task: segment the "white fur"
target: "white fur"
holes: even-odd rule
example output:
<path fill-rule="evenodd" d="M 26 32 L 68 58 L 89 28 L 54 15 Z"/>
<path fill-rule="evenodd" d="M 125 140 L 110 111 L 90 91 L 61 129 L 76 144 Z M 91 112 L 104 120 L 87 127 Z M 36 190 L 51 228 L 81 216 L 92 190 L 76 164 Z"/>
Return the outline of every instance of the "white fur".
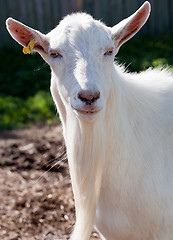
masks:
<path fill-rule="evenodd" d="M 65 17 L 56 28 L 44 37 L 50 43 L 44 45 L 44 49 L 49 45 L 48 50 L 40 53 L 49 64 L 52 70 L 51 85 L 51 92 L 61 118 L 63 126 L 63 132 L 66 144 L 76 208 L 76 224 L 72 236 L 72 240 L 89 240 L 94 223 L 103 238 L 107 240 L 173 240 L 173 78 L 172 73 L 166 70 L 150 70 L 137 74 L 126 73 L 123 68 L 114 63 L 114 57 L 122 43 L 128 40 L 145 22 L 149 14 L 149 3 L 145 3 L 138 13 L 143 17 L 135 19 L 136 13 L 113 28 L 108 28 L 102 23 L 83 13 L 79 13 Z M 78 93 L 82 91 L 91 90 L 100 92 L 100 96 L 92 107 L 99 112 L 93 114 L 81 114 L 79 110 L 89 108 L 85 103 L 78 98 Z M 53 58 L 49 55 L 52 51 L 60 53 L 63 57 Z M 113 48 L 113 55 L 103 53 Z M 138 28 L 132 31 L 135 24 Z M 8 25 L 12 24 L 10 19 Z"/>
<path fill-rule="evenodd" d="M 64 125 L 65 136 L 77 211 L 77 221 L 73 239 L 89 239 L 96 206 L 96 229 L 108 240 L 124 240 L 128 239 L 139 240 L 164 240 L 173 238 L 173 209 L 172 205 L 173 197 L 173 84 L 173 78 L 168 71 L 151 70 L 138 74 L 125 73 L 123 69 L 113 64 L 113 59 L 109 55 L 102 59 L 96 54 L 98 47 L 102 49 L 104 45 L 112 46 L 110 39 L 99 32 L 98 37 L 91 19 L 90 27 L 85 34 L 81 31 L 87 26 L 86 22 L 81 30 L 79 26 L 74 25 L 75 36 L 70 36 L 74 42 L 69 51 L 68 62 L 62 76 L 66 76 L 65 79 L 52 78 L 52 82 L 56 81 L 66 110 L 66 121 Z M 87 84 L 94 84 L 101 91 L 103 110 L 92 123 L 83 121 L 77 117 L 70 105 L 80 85 L 85 88 Z M 67 17 L 71 20 L 89 16 L 78 15 Z M 99 29 L 106 32 L 101 23 L 94 22 Z M 79 19 L 80 27 L 83 21 Z M 53 86 L 52 91 L 56 91 Z M 61 82 L 63 85 L 61 90 Z"/>

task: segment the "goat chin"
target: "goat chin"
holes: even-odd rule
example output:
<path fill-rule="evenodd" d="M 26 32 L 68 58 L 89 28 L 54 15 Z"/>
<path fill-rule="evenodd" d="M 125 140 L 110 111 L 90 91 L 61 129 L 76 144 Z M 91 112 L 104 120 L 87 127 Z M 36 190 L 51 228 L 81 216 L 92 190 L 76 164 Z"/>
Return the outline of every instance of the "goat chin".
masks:
<path fill-rule="evenodd" d="M 76 115 L 79 120 L 84 121 L 90 123 L 95 123 L 93 122 L 97 120 L 98 117 L 99 119 L 100 114 L 100 110 L 98 111 L 91 111 L 93 112 L 89 111 L 84 111 L 74 110 L 74 114 Z"/>

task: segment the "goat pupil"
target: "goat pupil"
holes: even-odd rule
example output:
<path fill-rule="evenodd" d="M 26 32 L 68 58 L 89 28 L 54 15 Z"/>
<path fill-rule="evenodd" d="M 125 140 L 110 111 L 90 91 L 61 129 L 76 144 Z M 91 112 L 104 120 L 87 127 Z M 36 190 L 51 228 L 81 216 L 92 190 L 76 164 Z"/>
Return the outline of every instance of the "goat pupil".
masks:
<path fill-rule="evenodd" d="M 51 56 L 55 58 L 56 57 L 59 55 L 56 53 L 51 53 Z"/>
<path fill-rule="evenodd" d="M 62 55 L 56 52 L 52 52 L 51 54 L 50 52 L 51 57 L 53 58 L 62 57 Z"/>
<path fill-rule="evenodd" d="M 106 51 L 104 55 L 112 55 L 113 51 L 114 50 L 110 50 Z"/>

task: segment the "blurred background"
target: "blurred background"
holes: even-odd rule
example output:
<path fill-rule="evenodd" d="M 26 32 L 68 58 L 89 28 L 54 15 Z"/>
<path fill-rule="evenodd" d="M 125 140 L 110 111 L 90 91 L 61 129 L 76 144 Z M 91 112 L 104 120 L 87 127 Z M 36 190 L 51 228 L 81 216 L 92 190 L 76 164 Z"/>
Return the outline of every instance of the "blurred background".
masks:
<path fill-rule="evenodd" d="M 50 73 L 49 68 L 37 54 L 31 55 L 24 55 L 22 52 L 22 47 L 17 44 L 10 36 L 7 31 L 5 25 L 5 21 L 8 17 L 12 17 L 44 33 L 46 33 L 56 26 L 60 20 L 67 14 L 78 11 L 83 11 L 89 13 L 97 19 L 100 19 L 108 25 L 112 26 L 130 15 L 135 11 L 143 4 L 144 0 L 27 0 L 0 0 L 0 55 L 1 59 L 0 70 L 0 129 L 8 129 L 22 127 L 32 123 L 42 121 L 50 123 L 55 115 L 55 108 L 50 96 L 49 89 L 49 85 Z M 173 40 L 173 0 L 150 0 L 152 8 L 151 15 L 149 19 L 145 25 L 136 36 L 122 47 L 115 59 L 120 63 L 125 63 L 130 71 L 142 71 L 150 66 L 157 67 L 160 65 L 173 65 L 173 52 L 172 48 Z"/>

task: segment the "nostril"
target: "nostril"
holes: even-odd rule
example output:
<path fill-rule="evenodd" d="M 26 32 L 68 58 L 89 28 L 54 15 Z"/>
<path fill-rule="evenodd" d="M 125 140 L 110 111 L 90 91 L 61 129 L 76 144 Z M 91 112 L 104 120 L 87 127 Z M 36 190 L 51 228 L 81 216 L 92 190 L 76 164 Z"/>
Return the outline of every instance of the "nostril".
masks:
<path fill-rule="evenodd" d="M 99 99 L 100 97 L 100 92 L 98 90 L 96 93 L 95 91 L 94 97 L 95 99 Z"/>
<path fill-rule="evenodd" d="M 79 92 L 77 96 L 81 101 L 86 103 L 86 104 L 90 105 L 100 98 L 100 92 L 98 91 L 94 91 L 84 90 L 80 92 Z"/>

